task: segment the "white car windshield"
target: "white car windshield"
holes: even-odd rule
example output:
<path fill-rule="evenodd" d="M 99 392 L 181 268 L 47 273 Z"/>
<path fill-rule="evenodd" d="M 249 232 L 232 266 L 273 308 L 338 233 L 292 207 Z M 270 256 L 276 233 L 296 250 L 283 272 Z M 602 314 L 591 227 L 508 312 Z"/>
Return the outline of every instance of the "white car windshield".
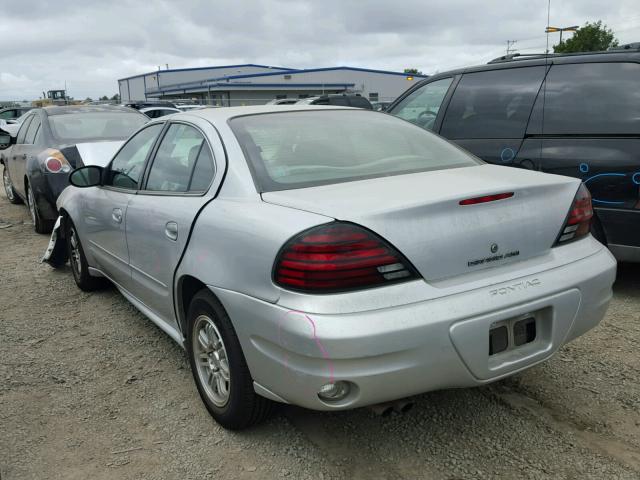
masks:
<path fill-rule="evenodd" d="M 482 162 L 471 155 L 443 139 L 401 119 L 377 112 L 358 110 L 319 110 L 262 114 L 232 118 L 230 124 L 250 163 L 255 180 L 262 191 L 282 190 L 424 171 L 476 165 Z"/>

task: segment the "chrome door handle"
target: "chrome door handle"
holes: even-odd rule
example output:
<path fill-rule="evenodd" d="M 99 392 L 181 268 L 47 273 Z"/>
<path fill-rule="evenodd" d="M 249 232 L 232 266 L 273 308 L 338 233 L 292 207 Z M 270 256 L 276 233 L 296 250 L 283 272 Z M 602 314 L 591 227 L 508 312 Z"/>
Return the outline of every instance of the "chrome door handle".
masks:
<path fill-rule="evenodd" d="M 166 224 L 165 229 L 165 235 L 170 239 L 174 241 L 177 240 L 178 236 L 178 226 L 176 222 L 171 221 Z"/>
<path fill-rule="evenodd" d="M 122 222 L 122 210 L 119 208 L 115 208 L 112 212 L 112 218 L 114 222 L 118 223 L 118 224 Z"/>

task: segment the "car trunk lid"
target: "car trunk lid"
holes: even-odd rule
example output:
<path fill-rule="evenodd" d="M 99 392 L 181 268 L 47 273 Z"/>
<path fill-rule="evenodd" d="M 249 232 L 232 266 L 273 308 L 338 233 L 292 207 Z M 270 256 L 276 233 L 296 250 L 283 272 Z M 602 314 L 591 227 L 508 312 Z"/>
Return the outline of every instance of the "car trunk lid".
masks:
<path fill-rule="evenodd" d="M 409 259 L 426 280 L 437 280 L 524 260 L 548 252 L 553 245 L 563 225 L 579 184 L 576 179 L 511 168 L 488 165 L 475 166 L 403 175 L 292 190 L 268 192 L 262 194 L 263 200 L 270 203 L 317 213 L 343 221 L 350 221 L 371 229 L 392 244 Z M 504 193 L 514 193 L 508 197 L 464 205 L 459 204 L 464 200 Z"/>

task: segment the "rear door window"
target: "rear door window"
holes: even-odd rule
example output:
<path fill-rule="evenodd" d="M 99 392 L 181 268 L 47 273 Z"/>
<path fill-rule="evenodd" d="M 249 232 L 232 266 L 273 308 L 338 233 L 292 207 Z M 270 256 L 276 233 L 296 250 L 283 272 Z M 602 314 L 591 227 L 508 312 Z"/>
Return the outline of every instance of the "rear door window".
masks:
<path fill-rule="evenodd" d="M 427 84 L 422 87 L 415 90 L 401 101 L 390 113 L 413 123 L 423 128 L 432 130 L 441 105 L 446 94 L 454 78 L 445 78 Z"/>
<path fill-rule="evenodd" d="M 25 142 L 25 138 L 31 122 L 35 117 L 35 115 L 30 115 L 32 116 L 27 117 L 22 124 L 18 132 L 17 138 L 16 141 L 17 144 L 24 144 Z"/>
<path fill-rule="evenodd" d="M 465 74 L 459 82 L 445 115 L 440 133 L 446 138 L 453 139 L 519 138 L 524 135 L 532 108 L 544 77 L 545 66 L 536 66 L 486 71 Z"/>
<path fill-rule="evenodd" d="M 564 135 L 569 134 L 632 134 L 636 135 L 640 133 L 640 63 L 584 63 L 579 64 L 553 65 L 547 77 L 546 83 L 536 102 L 528 132 L 534 134 Z M 544 130 L 541 129 L 544 103 Z"/>
<path fill-rule="evenodd" d="M 40 128 L 41 122 L 39 116 L 34 116 L 34 118 L 31 122 L 27 131 L 24 142 L 26 144 L 34 144 L 38 133 Z"/>

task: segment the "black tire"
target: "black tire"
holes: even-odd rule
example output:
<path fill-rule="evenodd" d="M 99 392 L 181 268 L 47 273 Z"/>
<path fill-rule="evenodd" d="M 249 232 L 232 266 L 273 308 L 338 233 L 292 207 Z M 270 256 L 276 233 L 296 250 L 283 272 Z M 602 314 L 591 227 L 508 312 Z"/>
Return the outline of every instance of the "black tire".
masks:
<path fill-rule="evenodd" d="M 89 274 L 88 265 L 79 237 L 71 219 L 65 218 L 65 238 L 70 265 L 76 285 L 83 291 L 94 291 L 105 287 L 108 283 L 106 279 L 102 277 L 94 277 Z"/>
<path fill-rule="evenodd" d="M 3 184 L 5 191 L 6 196 L 10 203 L 15 204 L 19 204 L 23 203 L 20 197 L 16 193 L 10 178 L 8 170 L 5 165 L 3 168 Z"/>
<path fill-rule="evenodd" d="M 31 185 L 28 183 L 26 187 L 27 191 L 27 202 L 30 213 L 34 227 L 35 231 L 40 234 L 47 234 L 52 232 L 53 226 L 55 222 L 50 220 L 43 219 L 39 211 Z"/>
<path fill-rule="evenodd" d="M 244 429 L 262 421 L 273 411 L 274 403 L 267 399 L 256 394 L 253 387 L 253 381 L 235 331 L 229 318 L 222 305 L 209 290 L 203 289 L 195 295 L 189 307 L 188 318 L 186 347 L 193 376 L 200 395 L 207 409 L 212 416 L 222 427 L 232 430 Z M 212 388 L 205 385 L 205 381 L 201 377 L 200 368 L 206 369 L 206 366 L 199 367 L 196 360 L 198 345 L 196 345 L 201 329 L 193 330 L 204 322 L 203 318 L 210 319 L 215 326 L 216 332 L 221 338 L 222 349 L 227 361 L 229 375 L 228 388 L 228 396 L 224 405 L 216 405 L 207 390 Z"/>

